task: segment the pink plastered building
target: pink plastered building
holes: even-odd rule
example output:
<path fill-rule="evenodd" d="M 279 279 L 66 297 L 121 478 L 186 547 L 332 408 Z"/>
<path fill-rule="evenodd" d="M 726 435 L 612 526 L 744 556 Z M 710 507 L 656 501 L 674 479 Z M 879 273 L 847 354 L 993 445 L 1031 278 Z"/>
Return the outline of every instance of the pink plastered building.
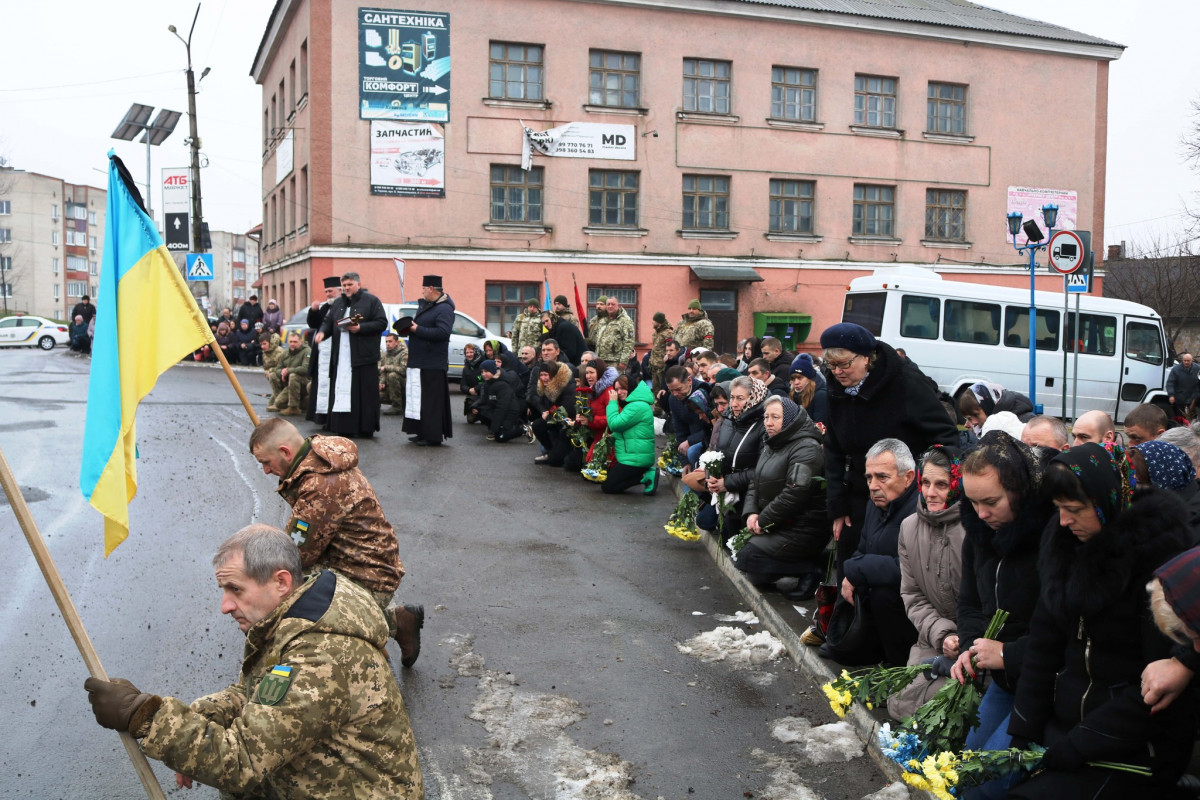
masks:
<path fill-rule="evenodd" d="M 430 0 L 368 7 L 322 0 L 278 0 L 250 73 L 263 88 L 263 205 L 262 294 L 277 298 L 289 316 L 319 296 L 322 277 L 354 270 L 386 303 L 402 300 L 395 259 L 404 262 L 404 299 L 415 300 L 424 274 L 439 274 L 459 309 L 505 333 L 525 301 L 578 291 L 588 307 L 599 294 L 615 295 L 635 318 L 638 341 L 649 342 L 655 311 L 677 322 L 690 300 L 700 298 L 716 323 L 721 351 L 772 322 L 802 349 L 814 349 L 820 330 L 839 320 L 848 281 L 893 264 L 918 265 L 955 280 L 1028 287 L 1028 262 L 1011 248 L 1005 221 L 1012 186 L 1071 195 L 1076 228 L 1093 231 L 1092 249 L 1102 257 L 1109 63 L 1121 56 L 1121 45 L 1058 27 L 951 0 L 868 2 L 707 0 Z M 448 113 L 446 121 L 406 122 L 427 146 L 380 161 L 365 107 L 363 85 L 396 90 L 390 106 L 399 115 Z M 560 132 L 570 123 L 593 157 L 532 154 L 531 169 L 522 169 L 524 130 Z M 1039 289 L 1062 290 L 1040 255 Z M 381 189 L 372 161 L 391 167 Z M 448 67 L 440 90 L 424 91 Z M 418 85 L 422 98 L 403 95 Z"/>

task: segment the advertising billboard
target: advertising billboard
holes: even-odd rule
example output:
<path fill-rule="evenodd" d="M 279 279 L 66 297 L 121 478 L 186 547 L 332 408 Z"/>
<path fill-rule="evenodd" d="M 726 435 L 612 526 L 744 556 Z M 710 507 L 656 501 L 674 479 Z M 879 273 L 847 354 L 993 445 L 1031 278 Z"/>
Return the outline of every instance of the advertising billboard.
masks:
<path fill-rule="evenodd" d="M 450 98 L 450 21 L 448 13 L 358 8 L 360 100 L 360 118 L 433 122 L 448 122 Z"/>
<path fill-rule="evenodd" d="M 444 137 L 438 126 L 428 123 L 404 123 L 376 120 L 371 122 L 371 141 L 370 160 L 371 194 L 378 195 L 437 197 L 445 197 L 445 152 Z"/>

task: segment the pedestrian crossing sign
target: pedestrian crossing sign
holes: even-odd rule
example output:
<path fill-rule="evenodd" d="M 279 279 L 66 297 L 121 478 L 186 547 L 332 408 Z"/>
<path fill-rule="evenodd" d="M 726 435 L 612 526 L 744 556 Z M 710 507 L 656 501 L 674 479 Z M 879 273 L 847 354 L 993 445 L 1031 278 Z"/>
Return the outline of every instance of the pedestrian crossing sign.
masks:
<path fill-rule="evenodd" d="M 187 253 L 186 262 L 187 269 L 186 280 L 191 281 L 212 281 L 214 276 L 213 269 L 213 257 L 211 253 Z"/>

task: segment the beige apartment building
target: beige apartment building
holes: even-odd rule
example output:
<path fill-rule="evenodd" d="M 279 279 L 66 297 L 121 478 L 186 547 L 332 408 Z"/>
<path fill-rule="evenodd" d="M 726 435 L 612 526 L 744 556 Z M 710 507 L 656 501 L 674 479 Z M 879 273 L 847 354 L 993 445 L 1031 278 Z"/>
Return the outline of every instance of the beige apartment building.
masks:
<path fill-rule="evenodd" d="M 106 190 L 68 183 L 58 178 L 5 167 L 0 172 L 0 314 L 21 312 L 63 321 L 82 295 L 96 296 L 103 250 L 106 207 Z"/>
<path fill-rule="evenodd" d="M 208 287 L 209 313 L 217 317 L 221 308 L 228 307 L 235 309 L 241 305 L 250 294 L 257 292 L 252 286 L 258 279 L 259 245 L 258 238 L 248 234 L 223 231 L 212 231 L 210 235 L 214 277 Z M 266 302 L 265 297 L 262 302 L 265 308 Z"/>
<path fill-rule="evenodd" d="M 1046 200 L 1060 205 L 1060 226 L 1093 231 L 1093 250 L 1102 258 L 1109 64 L 1122 54 L 1122 45 L 958 0 L 895 0 L 886 4 L 846 0 L 422 0 L 369 7 L 326 0 L 277 0 L 251 71 L 263 91 L 263 296 L 274 296 L 289 315 L 317 297 L 323 277 L 355 269 L 384 301 L 414 300 L 424 273 L 440 274 L 459 309 L 505 332 L 523 302 L 578 290 L 588 304 L 601 294 L 615 295 L 635 319 L 638 340 L 649 342 L 654 311 L 676 321 L 697 297 L 717 323 L 719 350 L 752 333 L 785 333 L 789 346 L 813 347 L 814 333 L 839 320 L 848 281 L 890 264 L 917 265 L 956 280 L 1028 287 L 1029 273 L 1008 238 L 1005 215 L 1015 208 L 1029 215 Z M 1045 273 L 1038 288 L 1061 290 L 1062 281 Z M 1055 98 L 1051 108 L 1030 103 L 1029 97 Z"/>

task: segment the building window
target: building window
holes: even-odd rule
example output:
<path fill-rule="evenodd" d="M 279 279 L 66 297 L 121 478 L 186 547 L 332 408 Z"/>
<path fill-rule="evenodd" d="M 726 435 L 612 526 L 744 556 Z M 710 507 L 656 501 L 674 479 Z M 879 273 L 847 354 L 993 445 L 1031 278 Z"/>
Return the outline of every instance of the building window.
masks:
<path fill-rule="evenodd" d="M 729 114 L 731 107 L 731 62 L 696 59 L 684 59 L 684 112 L 695 112 Z"/>
<path fill-rule="evenodd" d="M 60 283 L 53 283 L 53 298 L 56 302 L 60 300 Z"/>
<path fill-rule="evenodd" d="M 812 234 L 813 230 L 813 214 L 815 182 L 807 181 L 772 179 L 769 186 L 770 191 L 769 223 L 771 232 Z"/>
<path fill-rule="evenodd" d="M 231 260 L 235 263 L 245 263 L 245 250 L 242 248 L 234 248 L 232 251 Z"/>
<path fill-rule="evenodd" d="M 307 96 L 308 90 L 308 53 L 307 40 L 301 43 L 300 52 L 300 66 L 299 71 L 300 89 L 301 101 Z"/>
<path fill-rule="evenodd" d="M 932 239 L 959 241 L 965 240 L 965 212 L 966 192 L 962 191 L 926 189 L 925 238 Z"/>
<path fill-rule="evenodd" d="M 966 86 L 931 82 L 928 85 L 927 114 L 927 132 L 966 135 L 965 114 L 965 98 Z"/>
<path fill-rule="evenodd" d="M 59 274 L 60 262 L 59 258 L 55 257 L 52 260 L 52 274 Z"/>
<path fill-rule="evenodd" d="M 815 122 L 816 77 L 818 73 L 814 70 L 785 67 L 772 67 L 772 85 L 771 118 L 807 122 Z"/>
<path fill-rule="evenodd" d="M 68 271 L 88 271 L 88 266 L 87 259 L 81 256 L 71 255 L 66 255 L 66 267 Z M 54 265 L 57 267 L 57 263 Z"/>
<path fill-rule="evenodd" d="M 706 229 L 727 230 L 729 226 L 729 191 L 730 181 L 729 177 L 700 175 L 683 175 L 683 228 L 688 229 Z"/>
<path fill-rule="evenodd" d="M 289 108 L 294 112 L 296 105 L 296 61 L 294 60 L 290 63 L 289 72 L 289 77 L 288 82 L 290 92 L 289 97 Z"/>
<path fill-rule="evenodd" d="M 289 182 L 291 202 L 288 208 L 288 231 L 293 233 L 296 229 L 296 207 L 297 203 L 296 190 L 296 177 L 293 175 Z"/>
<path fill-rule="evenodd" d="M 499 42 L 491 42 L 489 56 L 489 97 L 498 99 L 543 100 L 543 50 L 542 46 Z"/>
<path fill-rule="evenodd" d="M 263 138 L 264 154 L 269 150 L 271 139 L 271 134 L 269 118 L 269 112 L 264 108 L 263 117 Z"/>
<path fill-rule="evenodd" d="M 491 222 L 541 223 L 543 202 L 543 167 L 534 167 L 527 171 L 523 170 L 518 166 L 492 165 L 490 173 L 491 181 Z"/>
<path fill-rule="evenodd" d="M 9 298 L 14 298 L 13 289 L 13 284 L 9 283 L 0 283 L 0 297 Z"/>
<path fill-rule="evenodd" d="M 531 302 L 536 303 L 539 308 L 543 307 L 540 297 L 541 283 L 505 283 L 488 281 L 486 285 L 485 294 L 485 324 L 491 331 L 500 331 L 502 336 L 510 336 L 513 322 L 517 315 L 524 312 L 527 303 Z"/>
<path fill-rule="evenodd" d="M 638 188 L 639 174 L 635 172 L 593 170 L 589 171 L 589 225 L 611 227 L 638 227 Z"/>
<path fill-rule="evenodd" d="M 93 211 L 88 211 L 88 222 L 90 226 L 95 226 L 97 223 L 97 214 Z"/>
<path fill-rule="evenodd" d="M 592 50 L 589 55 L 589 103 L 595 105 L 628 108 L 636 108 L 639 102 L 640 70 L 640 55 L 636 54 Z"/>
<path fill-rule="evenodd" d="M 620 307 L 624 309 L 633 322 L 635 333 L 637 329 L 639 287 L 633 286 L 603 286 L 589 285 L 586 290 L 588 309 L 593 309 L 599 297 L 616 298 Z M 594 313 L 589 310 L 588 314 Z"/>
<path fill-rule="evenodd" d="M 890 237 L 894 235 L 895 187 L 855 184 L 854 189 L 853 218 L 853 235 Z"/>
<path fill-rule="evenodd" d="M 57 204 L 52 204 L 51 209 L 52 207 L 52 220 L 59 220 L 59 208 Z"/>
<path fill-rule="evenodd" d="M 245 281 L 245 270 L 241 268 L 234 268 L 232 271 L 232 280 L 237 281 Z"/>
<path fill-rule="evenodd" d="M 11 215 L 11 201 L 7 200 L 0 200 L 0 215 Z"/>
<path fill-rule="evenodd" d="M 97 236 L 88 236 L 88 244 L 90 252 L 95 252 L 97 249 Z"/>
<path fill-rule="evenodd" d="M 873 76 L 855 75 L 855 108 L 854 119 L 856 125 L 890 128 L 895 128 L 896 86 L 896 79 Z"/>
<path fill-rule="evenodd" d="M 298 200 L 300 207 L 300 224 L 302 228 L 306 228 L 309 221 L 309 196 L 308 175 L 307 166 L 301 168 L 300 194 Z"/>
<path fill-rule="evenodd" d="M 93 276 L 98 276 L 98 261 L 89 261 L 89 274 Z"/>
<path fill-rule="evenodd" d="M 88 284 L 84 281 L 67 281 L 67 297 L 80 297 L 88 293 Z"/>
<path fill-rule="evenodd" d="M 12 241 L 11 233 L 11 229 L 7 228 L 0 228 L 0 243 L 8 243 Z"/>
<path fill-rule="evenodd" d="M 12 269 L 12 256 L 0 256 L 0 272 L 7 271 Z M 57 271 L 57 263 L 55 263 L 55 271 Z M 58 262 L 56 258 L 54 262 Z"/>

